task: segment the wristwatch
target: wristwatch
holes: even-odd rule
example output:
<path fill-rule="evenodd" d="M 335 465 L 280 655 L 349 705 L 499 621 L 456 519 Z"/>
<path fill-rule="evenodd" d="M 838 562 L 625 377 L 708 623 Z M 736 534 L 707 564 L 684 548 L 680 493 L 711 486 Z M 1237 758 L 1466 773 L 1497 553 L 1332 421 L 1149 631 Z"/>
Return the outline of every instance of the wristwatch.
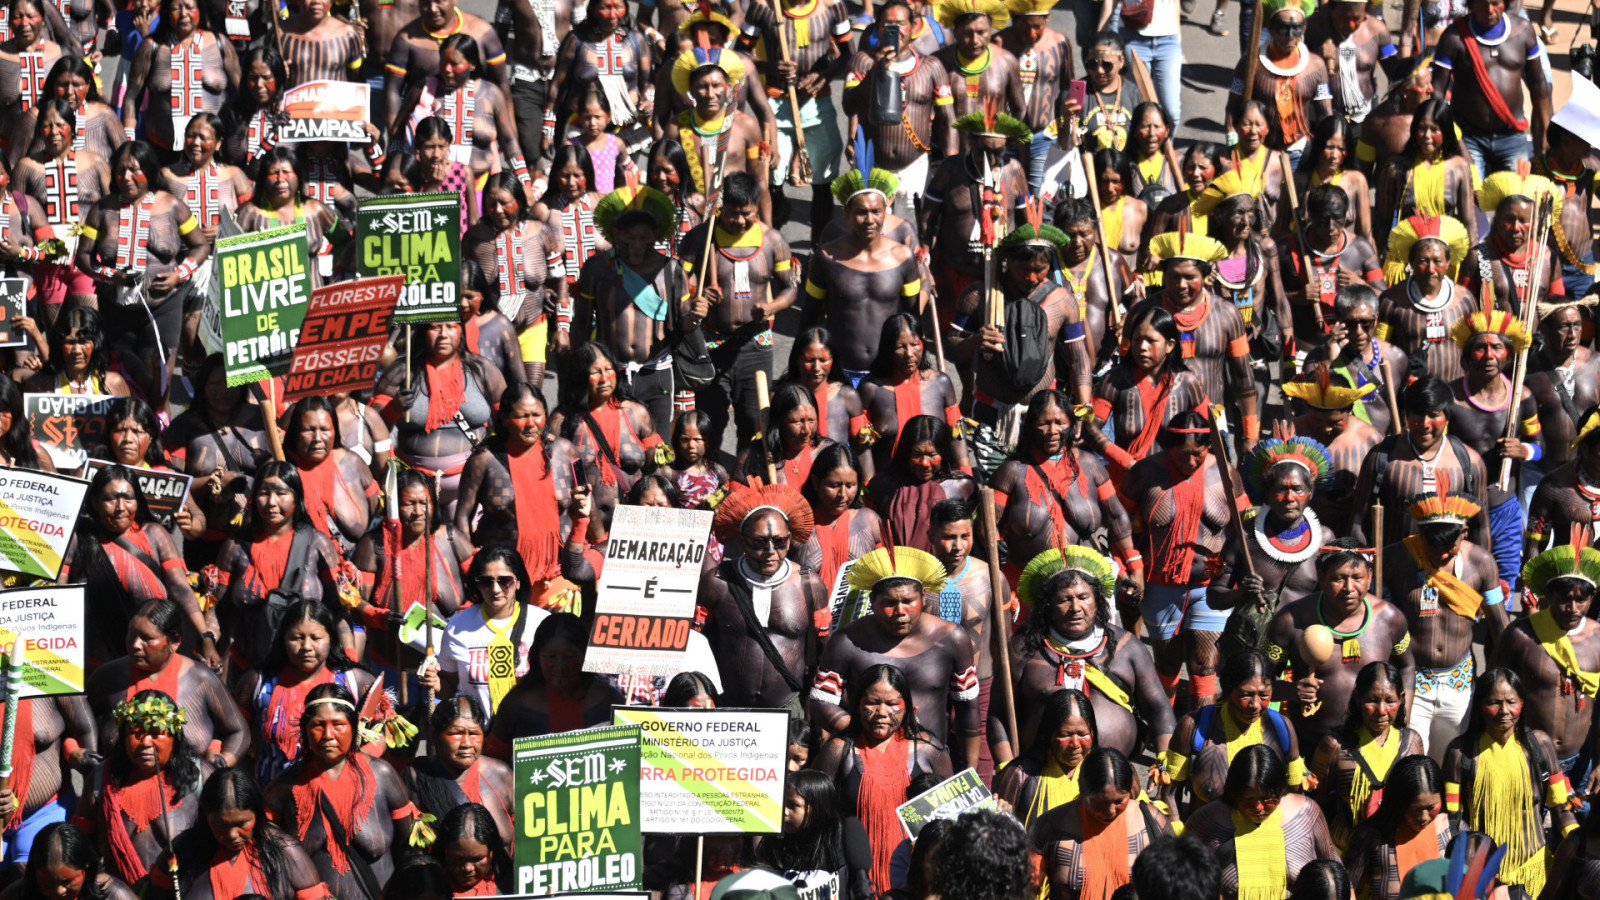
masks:
<path fill-rule="evenodd" d="M 201 640 L 209 640 L 214 643 L 218 640 L 216 636 L 212 631 L 206 631 L 200 634 Z"/>

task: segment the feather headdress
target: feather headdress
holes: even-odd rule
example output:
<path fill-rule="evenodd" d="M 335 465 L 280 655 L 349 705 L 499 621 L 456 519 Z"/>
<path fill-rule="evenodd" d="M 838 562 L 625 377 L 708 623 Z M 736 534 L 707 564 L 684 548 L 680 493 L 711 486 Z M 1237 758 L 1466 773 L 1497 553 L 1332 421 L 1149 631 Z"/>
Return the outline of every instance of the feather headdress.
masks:
<path fill-rule="evenodd" d="M 690 35 L 694 25 L 702 23 L 711 23 L 720 25 L 727 29 L 727 34 L 731 35 L 737 32 L 731 20 L 726 16 L 713 10 L 710 0 L 699 0 L 694 10 L 685 21 L 678 26 L 679 34 Z"/>
<path fill-rule="evenodd" d="M 769 509 L 778 512 L 787 522 L 790 533 L 791 544 L 806 544 L 814 531 L 814 516 L 810 505 L 798 491 L 786 485 L 771 484 L 753 487 L 730 483 L 730 492 L 718 505 L 714 514 L 712 529 L 718 540 L 726 546 L 736 546 L 744 522 L 758 511 Z"/>
<path fill-rule="evenodd" d="M 1449 491 L 1441 480 L 1439 493 L 1433 494 L 1425 494 L 1414 497 L 1408 508 L 1409 515 L 1419 523 L 1446 522 L 1465 524 L 1480 514 L 1482 508 L 1474 499 L 1458 491 Z"/>
<path fill-rule="evenodd" d="M 1296 10 L 1309 17 L 1317 8 L 1317 0 L 1263 0 L 1262 7 L 1262 13 L 1267 19 L 1284 10 Z"/>
<path fill-rule="evenodd" d="M 1248 195 L 1258 198 L 1264 190 L 1264 177 L 1248 181 L 1237 168 L 1218 175 L 1202 193 L 1191 201 L 1190 208 L 1194 216 L 1208 216 L 1225 200 L 1235 196 Z"/>
<path fill-rule="evenodd" d="M 881 582 L 896 580 L 910 580 L 920 584 L 925 594 L 936 594 L 943 589 L 948 576 L 947 570 L 937 558 L 923 550 L 902 546 L 895 546 L 887 540 L 885 546 L 865 554 L 852 564 L 847 575 L 847 581 L 851 589 L 870 592 Z"/>
<path fill-rule="evenodd" d="M 1403 900 L 1484 900 L 1498 883 L 1497 877 L 1508 848 L 1477 832 L 1462 831 L 1452 842 L 1449 857 L 1424 861 L 1414 866 L 1403 878 L 1399 897 Z"/>
<path fill-rule="evenodd" d="M 731 87 L 742 81 L 746 73 L 742 60 L 733 49 L 712 45 L 709 36 L 704 30 L 696 36 L 695 44 L 687 51 L 680 53 L 672 67 L 672 82 L 679 95 L 689 97 L 692 76 L 701 69 L 714 67 L 722 69 Z"/>
<path fill-rule="evenodd" d="M 1033 135 L 1031 130 L 1025 123 L 1013 116 L 1000 110 L 998 98 L 985 96 L 982 109 L 970 112 L 956 120 L 953 126 L 955 130 L 974 135 L 1004 137 L 1010 142 L 1026 146 L 1032 141 Z"/>
<path fill-rule="evenodd" d="M 650 216 L 656 227 L 656 241 L 665 241 L 673 232 L 676 221 L 676 206 L 670 197 L 655 188 L 638 185 L 636 172 L 630 172 L 627 184 L 597 201 L 593 214 L 593 219 L 597 230 L 608 243 L 615 243 L 616 221 L 625 213 L 632 211 L 642 211 Z"/>
<path fill-rule="evenodd" d="M 969 16 L 980 15 L 990 17 L 992 30 L 998 31 L 1006 27 L 1010 20 L 1011 12 L 1006 3 L 1001 0 L 941 0 L 936 7 L 936 19 L 947 28 L 954 27 L 957 22 Z"/>
<path fill-rule="evenodd" d="M 1207 236 L 1184 231 L 1163 233 L 1155 236 L 1150 240 L 1149 247 L 1151 256 L 1157 260 L 1158 264 L 1173 259 L 1190 259 L 1209 264 L 1216 262 L 1227 257 L 1227 250 L 1221 243 Z"/>
<path fill-rule="evenodd" d="M 1331 471 L 1330 452 L 1327 447 L 1312 438 L 1297 435 L 1286 438 L 1271 438 L 1261 441 L 1249 462 L 1247 473 L 1252 488 L 1258 496 L 1264 495 L 1268 485 L 1268 476 L 1273 469 L 1281 465 L 1295 465 L 1306 471 L 1312 484 L 1320 484 L 1327 480 Z"/>
<path fill-rule="evenodd" d="M 1415 244 L 1425 240 L 1439 241 L 1446 246 L 1448 254 L 1448 278 L 1454 281 L 1470 247 L 1468 231 L 1459 221 L 1449 216 L 1435 216 L 1414 215 L 1400 221 L 1390 233 L 1383 271 L 1387 284 L 1398 285 L 1406 278 L 1410 263 L 1410 254 Z"/>
<path fill-rule="evenodd" d="M 854 141 L 855 168 L 845 172 L 832 182 L 831 191 L 836 201 L 846 206 L 851 199 L 863 193 L 876 193 L 884 197 L 886 203 L 891 202 L 899 187 L 899 180 L 892 172 L 874 167 L 875 159 L 874 144 L 866 138 L 863 128 L 858 126 Z"/>
<path fill-rule="evenodd" d="M 1565 193 L 1546 177 L 1527 173 L 1528 164 L 1524 162 L 1517 171 L 1499 171 L 1488 176 L 1476 193 L 1478 207 L 1488 214 L 1492 214 L 1505 199 L 1519 197 L 1538 205 L 1547 197 L 1553 201 L 1552 214 L 1559 215 Z"/>
<path fill-rule="evenodd" d="M 1531 336 L 1519 317 L 1508 311 L 1495 308 L 1493 292 L 1485 290 L 1484 309 L 1459 319 L 1451 326 L 1450 334 L 1457 346 L 1464 349 L 1475 336 L 1482 334 L 1496 334 L 1504 338 L 1512 352 L 1520 352 L 1531 344 Z"/>
<path fill-rule="evenodd" d="M 1352 408 L 1356 402 L 1375 392 L 1377 385 L 1369 381 L 1358 387 L 1349 387 L 1333 383 L 1327 363 L 1322 363 L 1313 371 L 1315 376 L 1283 384 L 1280 389 L 1287 396 L 1301 400 L 1313 408 L 1329 410 L 1339 410 Z"/>
<path fill-rule="evenodd" d="M 1577 425 L 1577 432 L 1568 449 L 1575 453 L 1582 444 L 1600 429 L 1600 406 L 1588 411 Z"/>
<path fill-rule="evenodd" d="M 1030 15 L 1047 15 L 1056 7 L 1057 0 L 1006 0 L 1006 4 L 1011 14 L 1015 16 Z"/>
<path fill-rule="evenodd" d="M 1069 545 L 1044 551 L 1036 556 L 1025 566 L 1018 580 L 1018 597 L 1023 605 L 1031 609 L 1050 578 L 1058 573 L 1069 570 L 1081 572 L 1101 587 L 1105 598 L 1114 596 L 1116 579 L 1111 561 L 1090 547 Z"/>
<path fill-rule="evenodd" d="M 1001 247 L 1028 245 L 1046 246 L 1058 250 L 1071 241 L 1067 234 L 1055 226 L 1044 222 L 1044 212 L 1042 200 L 1035 197 L 1029 197 L 1024 206 L 1025 222 L 1017 226 L 998 242 Z"/>
<path fill-rule="evenodd" d="M 1529 560 L 1523 567 L 1521 575 L 1522 581 L 1536 596 L 1544 597 L 1548 586 L 1554 581 L 1565 578 L 1573 578 L 1589 583 L 1591 587 L 1600 586 L 1600 551 L 1590 546 L 1588 526 L 1582 523 L 1572 525 L 1571 543 L 1550 548 Z"/>

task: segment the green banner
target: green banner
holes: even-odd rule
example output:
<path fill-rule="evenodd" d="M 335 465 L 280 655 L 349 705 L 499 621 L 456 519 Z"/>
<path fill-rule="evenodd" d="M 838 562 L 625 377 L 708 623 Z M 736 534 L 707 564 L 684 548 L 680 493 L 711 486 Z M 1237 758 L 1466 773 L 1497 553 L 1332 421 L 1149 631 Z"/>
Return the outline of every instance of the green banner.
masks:
<path fill-rule="evenodd" d="M 461 206 L 457 193 L 438 193 L 388 196 L 361 200 L 358 208 L 359 276 L 368 277 L 401 274 L 406 280 L 393 314 L 394 323 L 405 324 L 460 320 L 459 291 L 461 248 Z"/>
<path fill-rule="evenodd" d="M 638 726 L 611 726 L 515 740 L 513 756 L 517 815 L 515 848 L 516 894 L 538 896 L 567 892 L 634 891 L 642 889 L 642 835 L 640 820 L 641 751 Z"/>
<path fill-rule="evenodd" d="M 929 822 L 938 819 L 953 819 L 972 808 L 999 809 L 992 794 L 982 782 L 975 769 L 969 767 L 898 807 L 897 813 L 908 836 L 914 840 Z"/>
<path fill-rule="evenodd" d="M 217 240 L 217 277 L 221 286 L 221 326 L 227 385 L 232 387 L 261 381 L 288 372 L 311 291 L 307 230 L 304 224 Z"/>

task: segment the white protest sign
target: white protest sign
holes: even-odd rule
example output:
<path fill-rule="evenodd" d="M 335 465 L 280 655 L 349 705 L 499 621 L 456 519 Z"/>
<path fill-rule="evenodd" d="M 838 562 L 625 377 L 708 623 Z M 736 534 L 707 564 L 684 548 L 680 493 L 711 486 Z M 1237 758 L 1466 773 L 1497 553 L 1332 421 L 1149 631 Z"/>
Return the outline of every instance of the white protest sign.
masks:
<path fill-rule="evenodd" d="M 1552 116 L 1552 124 L 1560 125 L 1594 147 L 1600 147 L 1600 87 L 1582 76 L 1575 73 L 1571 75 L 1571 93 L 1567 103 Z"/>
<path fill-rule="evenodd" d="M 781 710 L 724 709 L 666 709 L 614 706 L 614 724 L 637 724 L 642 728 L 641 817 L 644 832 L 688 834 L 778 833 L 782 825 L 782 802 L 787 760 L 788 712 Z"/>
<path fill-rule="evenodd" d="M 370 120 L 370 88 L 366 83 L 322 80 L 301 83 L 284 93 L 282 105 L 288 119 L 280 125 L 276 137 L 279 144 L 328 141 L 348 142 L 365 144 L 371 141 L 364 127 Z"/>
<path fill-rule="evenodd" d="M 82 479 L 25 469 L 0 467 L 0 569 L 51 579 L 57 578 L 63 563 L 63 555 L 72 534 L 89 482 Z"/>
<path fill-rule="evenodd" d="M 17 636 L 21 634 L 24 644 L 21 697 L 83 693 L 85 683 L 85 640 L 86 618 L 83 585 L 23 587 L 0 592 L 0 648 L 8 652 Z"/>
<path fill-rule="evenodd" d="M 594 622 L 583 669 L 594 673 L 665 677 L 682 670 L 682 661 L 695 614 L 695 601 L 713 515 L 708 511 L 622 505 L 616 508 L 596 597 Z"/>

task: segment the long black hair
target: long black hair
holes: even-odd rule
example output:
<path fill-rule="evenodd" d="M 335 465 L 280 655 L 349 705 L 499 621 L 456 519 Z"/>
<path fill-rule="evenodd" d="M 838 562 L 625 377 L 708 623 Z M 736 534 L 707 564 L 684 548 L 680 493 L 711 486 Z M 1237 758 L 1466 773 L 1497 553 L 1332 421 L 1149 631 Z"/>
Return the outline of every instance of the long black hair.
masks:
<path fill-rule="evenodd" d="M 1234 806 L 1246 790 L 1252 787 L 1260 788 L 1280 798 L 1288 792 L 1287 770 L 1284 761 L 1272 747 L 1264 744 L 1257 744 L 1239 751 L 1229 766 L 1221 799 L 1230 806 Z"/>
<path fill-rule="evenodd" d="M 106 344 L 106 337 L 100 313 L 95 309 L 78 306 L 62 312 L 52 326 L 47 338 L 49 358 L 41 372 L 42 375 L 53 375 L 64 372 L 63 364 L 65 339 L 75 331 L 81 341 L 92 343 L 93 349 L 88 364 L 88 374 L 103 383 L 109 369 L 110 356 Z"/>
<path fill-rule="evenodd" d="M 1314 174 L 1329 140 L 1334 137 L 1341 137 L 1345 142 L 1345 155 L 1340 168 L 1344 170 L 1356 168 L 1356 145 L 1359 135 L 1359 127 L 1352 124 L 1342 116 L 1330 116 L 1323 119 L 1313 126 L 1310 146 L 1302 156 L 1297 171 L 1309 175 Z"/>
<path fill-rule="evenodd" d="M 784 457 L 783 436 L 783 424 L 788 415 L 796 409 L 809 407 L 815 415 L 818 411 L 815 397 L 808 387 L 798 383 L 788 382 L 778 384 L 771 395 L 768 412 L 768 427 L 762 439 L 773 458 L 781 461 Z M 810 438 L 809 446 L 816 448 L 824 439 L 824 425 L 819 418 L 816 430 Z"/>
<path fill-rule="evenodd" d="M 857 493 L 849 508 L 854 509 L 861 508 L 864 500 L 858 463 L 855 452 L 846 444 L 834 443 L 820 449 L 814 457 L 810 473 L 806 482 L 800 489 L 803 497 L 815 508 L 818 502 L 815 488 L 813 486 L 814 480 L 839 469 L 847 468 L 856 472 L 858 479 Z"/>
<path fill-rule="evenodd" d="M 58 900 L 55 896 L 46 897 L 39 888 L 34 866 L 60 866 L 83 872 L 84 877 L 78 900 L 107 900 L 110 894 L 109 888 L 99 882 L 104 867 L 95 841 L 70 822 L 58 822 L 45 825 L 34 837 L 21 881 L 20 900 Z"/>
<path fill-rule="evenodd" d="M 511 857 L 490 811 L 481 804 L 469 801 L 456 806 L 446 814 L 437 829 L 436 839 L 431 848 L 433 856 L 445 863 L 445 846 L 447 842 L 465 837 L 470 838 L 482 844 L 488 849 L 492 876 L 497 886 L 509 884 L 512 865 Z"/>
<path fill-rule="evenodd" d="M 1495 666 L 1478 675 L 1474 685 L 1472 704 L 1467 727 L 1463 735 L 1465 746 L 1475 749 L 1479 739 L 1487 730 L 1483 709 L 1492 690 L 1503 684 L 1510 687 L 1525 701 L 1528 695 L 1519 675 L 1512 669 Z M 1518 717 L 1514 735 L 1529 752 L 1533 752 L 1534 745 L 1526 714 Z"/>
<path fill-rule="evenodd" d="M 105 444 L 94 452 L 95 458 L 110 460 L 110 435 L 122 422 L 131 420 L 143 428 L 150 439 L 142 461 L 149 466 L 165 466 L 166 460 L 162 440 L 162 428 L 151 406 L 142 399 L 133 397 L 119 397 L 110 404 L 106 417 Z"/>
<path fill-rule="evenodd" d="M 840 815 L 838 789 L 831 777 L 816 770 L 804 769 L 788 774 L 785 792 L 792 791 L 807 804 L 808 817 L 804 827 L 793 833 L 777 834 L 766 837 L 756 849 L 756 862 L 779 872 L 837 871 L 845 865 L 842 819 Z"/>
<path fill-rule="evenodd" d="M 1130 339 L 1137 331 L 1140 326 L 1147 324 L 1164 338 L 1172 342 L 1172 349 L 1165 358 L 1164 370 L 1175 372 L 1189 371 L 1182 357 L 1181 348 L 1181 330 L 1172 314 L 1163 304 L 1156 304 L 1143 304 L 1130 313 L 1123 327 L 1123 335 Z"/>
<path fill-rule="evenodd" d="M 867 690 L 880 683 L 886 684 L 900 695 L 904 703 L 905 712 L 900 731 L 901 736 L 909 740 L 917 740 L 922 730 L 916 719 L 913 694 L 903 670 L 892 664 L 877 664 L 868 668 L 862 675 L 858 682 L 859 687 L 853 700 L 858 705 Z M 852 737 L 858 737 L 861 731 L 863 716 L 853 714 L 850 729 Z"/>
<path fill-rule="evenodd" d="M 898 432 L 891 458 L 891 468 L 903 477 L 909 470 L 909 462 L 912 449 L 919 443 L 932 442 L 943 460 L 941 467 L 935 473 L 934 480 L 948 479 L 954 470 L 954 453 L 950 426 L 941 420 L 929 415 L 917 415 L 908 420 Z"/>
<path fill-rule="evenodd" d="M 655 141 L 649 148 L 644 176 L 648 179 L 648 173 L 654 162 L 659 158 L 669 163 L 678 176 L 678 192 L 673 198 L 682 208 L 682 201 L 694 192 L 695 181 L 684 147 L 677 139 L 667 136 Z"/>
<path fill-rule="evenodd" d="M 1366 695 L 1376 684 L 1388 684 L 1393 686 L 1397 696 L 1403 696 L 1402 685 L 1398 668 L 1387 660 L 1378 660 L 1363 666 L 1358 672 L 1348 702 L 1346 716 L 1339 733 L 1339 739 L 1347 751 L 1355 752 L 1360 743 L 1358 731 L 1363 725 L 1364 715 L 1364 702 Z M 1396 733 L 1404 726 L 1405 711 L 1403 702 L 1400 709 L 1391 720 L 1391 730 Z"/>
<path fill-rule="evenodd" d="M 36 120 L 32 140 L 36 143 L 43 145 L 43 120 L 47 112 L 54 112 L 59 116 L 75 131 L 77 123 L 77 116 L 73 104 L 66 99 L 43 93 L 40 100 L 35 107 Z"/>
<path fill-rule="evenodd" d="M 360 722 L 354 695 L 342 685 L 330 682 L 318 685 L 307 692 L 305 705 L 299 720 L 301 751 L 301 760 L 294 764 L 297 770 L 307 766 L 309 755 L 307 744 L 310 725 L 321 707 L 327 707 L 347 720 L 352 740 L 347 756 L 362 752 L 359 745 Z"/>
<path fill-rule="evenodd" d="M 579 144 L 569 142 L 561 144 L 555 149 L 549 173 L 549 188 L 540 200 L 552 209 L 560 208 L 565 203 L 558 181 L 558 173 L 568 165 L 576 162 L 585 176 L 585 192 L 592 192 L 596 190 L 596 186 L 593 161 L 586 148 Z"/>
<path fill-rule="evenodd" d="M 442 817 L 459 803 L 459 788 L 455 787 L 456 774 L 451 772 L 435 753 L 431 752 L 427 755 L 415 758 L 409 767 L 414 797 L 423 811 L 436 817 Z M 458 694 L 443 701 L 435 708 L 429 720 L 430 751 L 439 748 L 439 736 L 457 722 L 465 720 L 475 724 L 487 735 L 489 728 L 489 718 L 482 705 L 472 692 Z"/>
<path fill-rule="evenodd" d="M 318 395 L 303 397 L 291 407 L 284 423 L 284 439 L 291 445 L 295 444 L 304 419 L 308 415 L 315 412 L 324 412 L 329 416 L 332 424 L 332 448 L 339 448 L 343 446 L 341 441 L 338 414 L 334 404 L 329 397 Z"/>
<path fill-rule="evenodd" d="M 508 567 L 518 582 L 516 601 L 524 605 L 531 602 L 533 585 L 523 561 L 514 544 L 502 542 L 491 542 L 480 548 L 470 563 L 465 585 L 466 590 L 475 602 L 483 603 L 483 598 L 477 594 L 477 579 L 484 574 L 489 563 L 498 562 Z M 517 637 L 528 616 L 520 616 L 512 640 L 513 645 L 519 645 Z"/>
<path fill-rule="evenodd" d="M 529 653 L 530 665 L 527 674 L 522 677 L 520 684 L 535 688 L 545 688 L 544 672 L 538 661 L 544 650 L 559 639 L 565 641 L 581 651 L 587 644 L 587 631 L 580 617 L 566 612 L 555 612 L 546 617 L 538 626 Z M 579 686 L 586 691 L 596 676 L 592 673 L 582 672 L 579 678 Z"/>
<path fill-rule="evenodd" d="M 1442 160 L 1463 156 L 1461 145 L 1457 135 L 1453 110 L 1450 105 L 1439 99 L 1431 98 L 1422 102 L 1412 116 L 1412 124 L 1407 141 L 1402 152 L 1401 164 L 1408 167 L 1416 158 L 1418 151 L 1415 131 L 1424 118 L 1431 118 L 1441 132 L 1440 151 Z"/>
<path fill-rule="evenodd" d="M 1074 716 L 1084 719 L 1091 734 L 1097 735 L 1097 725 L 1093 707 L 1085 694 L 1075 689 L 1063 689 L 1050 694 L 1043 700 L 1037 731 L 1024 754 L 1043 766 L 1054 753 L 1053 745 L 1063 724 Z"/>
<path fill-rule="evenodd" d="M 20 468 L 40 469 L 39 455 L 31 438 L 31 425 L 26 414 L 23 393 L 18 385 L 6 373 L 0 373 L 0 412 L 10 412 L 12 419 L 10 428 L 0 437 L 0 441 L 13 466 Z"/>
<path fill-rule="evenodd" d="M 179 862 L 181 877 L 193 880 L 207 877 L 220 844 L 209 823 L 210 815 L 229 810 L 248 811 L 255 816 L 255 826 L 249 839 L 267 883 L 268 895 L 275 898 L 293 897 L 295 890 L 290 880 L 284 846 L 295 839 L 281 829 L 268 826 L 262 793 L 252 774 L 239 766 L 217 770 L 206 781 L 200 792 L 200 815 L 195 823 L 173 840 L 173 852 Z"/>
<path fill-rule="evenodd" d="M 255 536 L 256 518 L 255 497 L 268 479 L 277 478 L 291 491 L 297 503 L 291 518 L 292 528 L 296 530 L 314 528 L 305 507 L 304 490 L 298 469 L 293 462 L 285 460 L 268 460 L 258 468 L 251 487 L 249 500 L 242 524 L 235 533 L 235 539 L 242 545 L 248 546 Z"/>
<path fill-rule="evenodd" d="M 607 345 L 596 341 L 586 341 L 572 350 L 558 382 L 558 411 L 564 415 L 560 436 L 571 441 L 576 441 L 578 430 L 589 411 L 589 390 L 588 372 L 591 365 L 602 358 L 610 362 L 618 380 L 613 396 L 620 400 L 631 399 L 615 355 Z"/>
<path fill-rule="evenodd" d="M 828 380 L 832 382 L 845 382 L 845 376 L 842 368 L 838 366 L 834 349 L 834 337 L 826 327 L 820 325 L 805 328 L 798 334 L 793 342 L 788 360 L 788 368 L 782 380 L 787 381 L 799 382 L 802 357 L 806 350 L 813 346 L 824 346 L 835 360 L 829 371 Z"/>
<path fill-rule="evenodd" d="M 136 499 L 135 522 L 146 524 L 154 521 L 138 479 L 130 468 L 119 464 L 112 464 L 99 469 L 95 472 L 87 492 L 81 515 L 86 528 L 80 528 L 78 532 L 80 540 L 86 537 L 95 539 L 103 533 L 95 508 L 95 502 L 111 483 L 124 480 L 129 484 Z"/>
<path fill-rule="evenodd" d="M 1392 842 L 1406 812 L 1419 795 L 1436 792 L 1443 800 L 1444 782 L 1440 766 L 1424 753 L 1400 758 L 1385 777 L 1380 805 L 1360 827 L 1374 829 L 1385 842 Z"/>
<path fill-rule="evenodd" d="M 177 802 L 199 789 L 201 780 L 200 762 L 196 750 L 185 737 L 183 728 L 179 727 L 172 735 L 173 745 L 169 760 L 162 768 L 166 783 L 172 787 Z M 116 740 L 113 745 L 106 749 L 106 761 L 110 773 L 119 784 L 127 785 L 132 769 L 132 763 L 127 753 L 125 743 L 129 733 L 127 725 L 119 721 Z M 150 689 L 138 692 L 126 702 L 135 704 L 158 698 L 164 699 L 177 706 L 176 699 L 161 691 Z"/>
<path fill-rule="evenodd" d="M 294 198 L 297 204 L 306 201 L 306 178 L 293 147 L 288 145 L 278 145 L 261 153 L 254 161 L 255 173 L 252 202 L 258 206 L 267 202 L 268 171 L 278 162 L 288 162 L 296 177 L 296 188 Z"/>
<path fill-rule="evenodd" d="M 686 708 L 691 701 L 698 697 L 703 696 L 710 698 L 714 707 L 720 705 L 720 694 L 708 676 L 698 671 L 683 671 L 674 676 L 667 685 L 659 705 L 662 708 Z"/>
<path fill-rule="evenodd" d="M 338 620 L 323 602 L 301 599 L 284 611 L 269 649 L 258 671 L 265 680 L 274 679 L 289 666 L 288 652 L 285 647 L 285 642 L 290 629 L 303 621 L 313 621 L 323 626 L 329 635 L 330 647 L 324 665 L 330 672 L 344 672 L 363 667 L 348 657 L 339 641 L 337 628 Z"/>
<path fill-rule="evenodd" d="M 1065 444 L 1068 448 L 1080 442 L 1081 432 L 1074 438 L 1072 425 L 1075 420 L 1073 414 L 1074 405 L 1064 392 L 1051 388 L 1047 388 L 1036 393 L 1030 398 L 1025 411 L 1014 457 L 1028 463 L 1032 462 L 1030 455 L 1038 438 L 1032 424 L 1049 409 L 1057 409 L 1067 414 L 1068 426 L 1063 436 Z"/>
<path fill-rule="evenodd" d="M 923 352 L 918 362 L 918 370 L 935 368 L 933 357 L 928 348 L 928 339 L 923 335 L 920 323 L 915 315 L 907 312 L 892 314 L 881 327 L 877 353 L 870 364 L 870 374 L 876 378 L 889 378 L 893 373 L 894 369 L 895 343 L 902 334 L 914 334 L 923 345 Z"/>

